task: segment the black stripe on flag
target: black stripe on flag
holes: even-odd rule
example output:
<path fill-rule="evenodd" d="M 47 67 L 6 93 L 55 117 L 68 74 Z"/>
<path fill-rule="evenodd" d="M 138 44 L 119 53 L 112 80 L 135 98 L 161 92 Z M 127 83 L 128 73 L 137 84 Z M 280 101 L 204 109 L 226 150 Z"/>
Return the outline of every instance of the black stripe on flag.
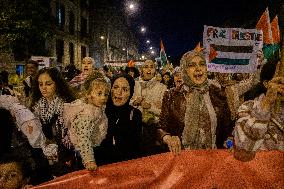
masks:
<path fill-rule="evenodd" d="M 219 45 L 211 44 L 211 46 L 215 51 L 228 52 L 243 53 L 252 53 L 253 51 L 253 46 L 229 46 Z"/>

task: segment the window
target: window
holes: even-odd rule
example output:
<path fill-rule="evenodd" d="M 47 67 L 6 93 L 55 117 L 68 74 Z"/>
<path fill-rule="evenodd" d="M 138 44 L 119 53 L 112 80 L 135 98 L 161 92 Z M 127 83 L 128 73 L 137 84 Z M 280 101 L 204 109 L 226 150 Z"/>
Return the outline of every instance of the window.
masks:
<path fill-rule="evenodd" d="M 63 63 L 64 48 L 64 41 L 60 39 L 57 39 L 56 42 L 56 52 L 57 62 L 62 63 Z"/>
<path fill-rule="evenodd" d="M 61 5 L 59 1 L 57 1 L 56 6 L 56 24 L 59 30 L 64 30 L 65 20 L 65 8 L 62 4 Z"/>
<path fill-rule="evenodd" d="M 88 32 L 87 31 L 87 19 L 83 17 L 81 17 L 81 35 L 82 37 L 86 37 Z"/>
<path fill-rule="evenodd" d="M 69 43 L 69 50 L 70 64 L 74 64 L 74 44 L 73 43 Z"/>
<path fill-rule="evenodd" d="M 85 46 L 81 46 L 81 59 L 82 59 L 87 56 L 86 53 L 86 47 Z"/>
<path fill-rule="evenodd" d="M 70 34 L 74 35 L 75 25 L 75 16 L 73 12 L 70 12 L 69 15 L 69 30 Z"/>

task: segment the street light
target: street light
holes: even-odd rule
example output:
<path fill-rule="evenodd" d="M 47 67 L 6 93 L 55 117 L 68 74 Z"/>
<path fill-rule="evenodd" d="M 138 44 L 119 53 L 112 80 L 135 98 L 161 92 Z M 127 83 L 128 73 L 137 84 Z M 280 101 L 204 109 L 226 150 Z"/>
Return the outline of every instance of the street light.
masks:
<path fill-rule="evenodd" d="M 136 9 L 135 8 L 135 5 L 132 3 L 129 4 L 129 9 L 132 10 Z"/>
<path fill-rule="evenodd" d="M 131 15 L 135 15 L 137 13 L 138 9 L 139 8 L 137 3 L 135 2 L 128 1 L 128 3 L 126 0 L 125 5 L 126 9 L 126 13 L 131 16 Z"/>
<path fill-rule="evenodd" d="M 150 44 L 150 40 L 147 40 L 146 43 L 149 44 Z"/>
<path fill-rule="evenodd" d="M 103 36 L 102 34 L 100 37 L 101 40 L 105 40 L 105 37 L 106 39 L 106 52 L 104 49 L 104 61 L 107 62 L 105 61 L 110 60 L 109 53 L 109 33 L 108 31 L 107 37 Z"/>
<path fill-rule="evenodd" d="M 151 50 L 154 48 L 151 46 L 150 49 Z"/>
<path fill-rule="evenodd" d="M 156 52 L 152 50 L 151 53 L 152 54 L 154 55 L 155 53 Z"/>
<path fill-rule="evenodd" d="M 125 51 L 127 49 L 124 48 L 121 50 Z"/>
<path fill-rule="evenodd" d="M 143 34 L 144 33 L 146 32 L 146 29 L 143 25 L 140 30 Z"/>
<path fill-rule="evenodd" d="M 145 58 L 145 56 L 143 55 L 141 57 L 143 61 Z"/>

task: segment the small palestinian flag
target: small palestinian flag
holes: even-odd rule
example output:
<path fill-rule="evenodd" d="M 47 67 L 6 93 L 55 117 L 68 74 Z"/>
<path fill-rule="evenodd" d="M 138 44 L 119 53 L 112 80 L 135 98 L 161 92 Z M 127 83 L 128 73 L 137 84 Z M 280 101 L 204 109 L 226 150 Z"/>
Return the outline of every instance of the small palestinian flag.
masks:
<path fill-rule="evenodd" d="M 165 66 L 167 63 L 167 55 L 166 55 L 164 46 L 162 40 L 160 42 L 160 58 L 162 66 Z"/>
<path fill-rule="evenodd" d="M 272 36 L 271 25 L 270 21 L 269 12 L 268 8 L 266 8 L 266 9 L 263 13 L 256 26 L 256 29 L 262 30 L 263 32 L 263 40 L 264 44 L 272 44 L 273 42 Z"/>

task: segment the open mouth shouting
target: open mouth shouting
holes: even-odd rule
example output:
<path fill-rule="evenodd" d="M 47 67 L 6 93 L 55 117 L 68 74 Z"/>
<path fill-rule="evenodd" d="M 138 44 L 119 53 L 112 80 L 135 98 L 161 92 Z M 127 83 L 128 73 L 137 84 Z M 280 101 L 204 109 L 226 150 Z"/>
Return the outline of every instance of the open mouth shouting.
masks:
<path fill-rule="evenodd" d="M 202 80 L 204 76 L 204 74 L 202 73 L 196 73 L 193 75 L 196 80 Z"/>
<path fill-rule="evenodd" d="M 193 73 L 193 74 L 191 78 L 194 83 L 199 84 L 203 84 L 201 83 L 205 82 L 206 78 L 206 74 L 202 72 L 197 72 Z"/>
<path fill-rule="evenodd" d="M 86 66 L 83 70 L 84 73 L 89 73 L 90 69 L 87 67 Z"/>
<path fill-rule="evenodd" d="M 114 96 L 113 100 L 118 103 L 121 103 L 123 99 L 124 98 L 120 97 Z"/>
<path fill-rule="evenodd" d="M 183 80 L 182 79 L 178 79 L 177 81 L 176 79 L 176 84 L 177 84 L 181 85 L 183 82 Z"/>

